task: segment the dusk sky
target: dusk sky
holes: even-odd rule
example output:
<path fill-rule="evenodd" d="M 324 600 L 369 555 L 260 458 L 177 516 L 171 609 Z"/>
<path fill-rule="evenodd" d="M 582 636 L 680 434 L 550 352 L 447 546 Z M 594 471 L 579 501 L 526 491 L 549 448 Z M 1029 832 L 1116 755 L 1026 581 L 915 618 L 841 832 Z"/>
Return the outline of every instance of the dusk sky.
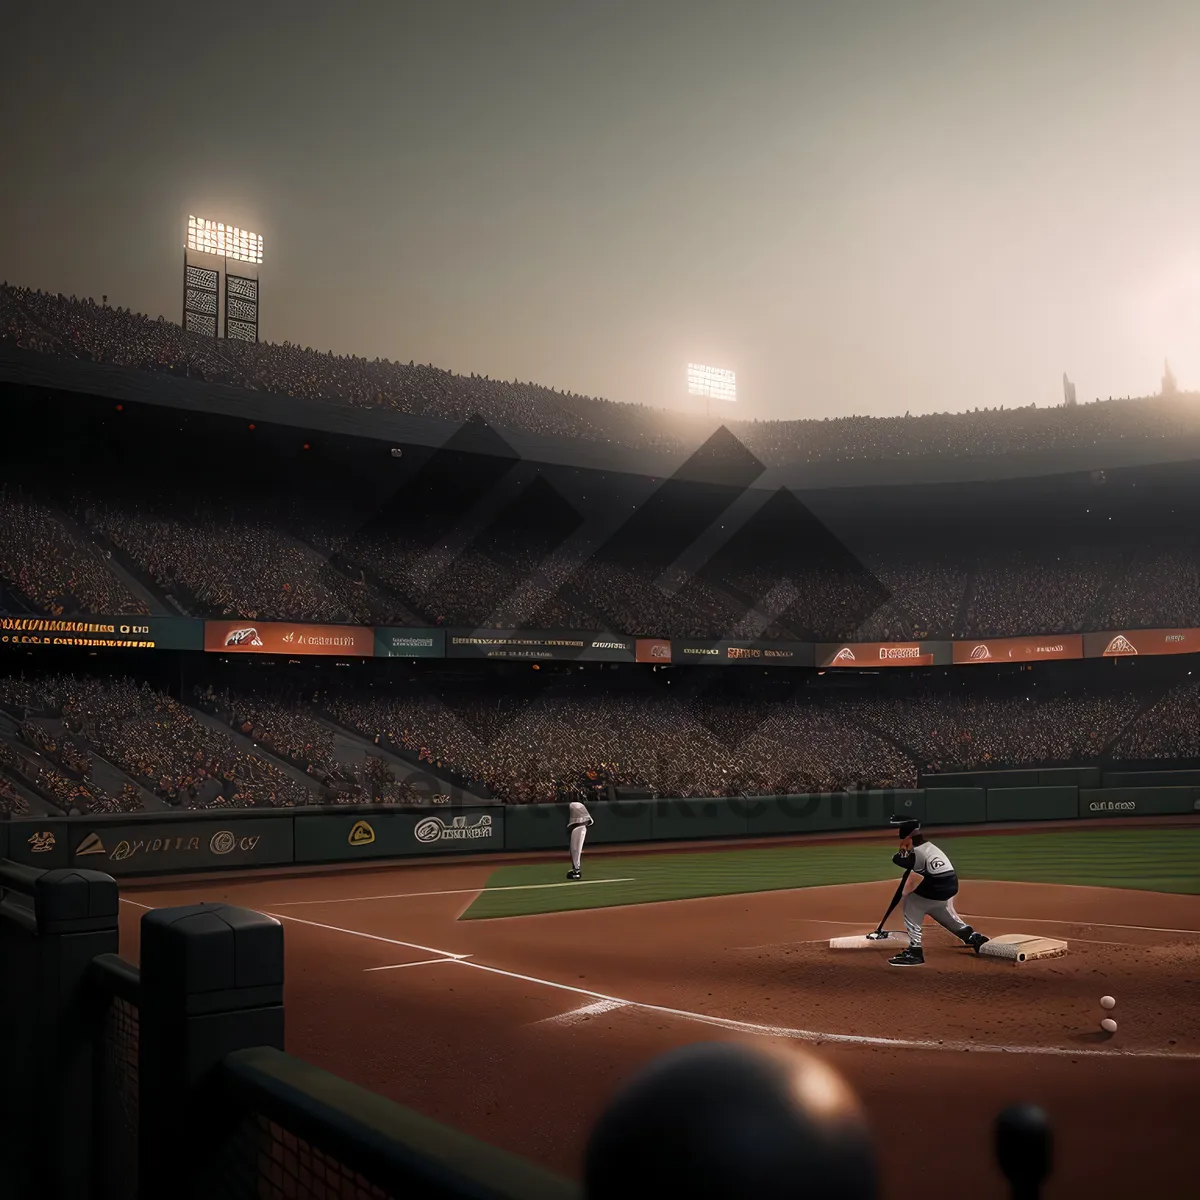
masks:
<path fill-rule="evenodd" d="M 1077 382 L 1079 400 L 1156 391 L 1167 356 L 1183 388 L 1200 388 L 1200 10 L 1195 0 L 891 0 L 825 3 L 681 0 L 440 0 L 417 4 L 121 3 L 107 5 L 9 4 L 0 49 L 0 279 L 99 298 L 179 321 L 184 223 L 191 212 L 264 234 L 263 336 L 343 352 L 420 361 L 651 405 L 683 405 L 688 360 L 736 369 L 743 417 L 818 417 L 1060 403 L 1063 370 Z"/>

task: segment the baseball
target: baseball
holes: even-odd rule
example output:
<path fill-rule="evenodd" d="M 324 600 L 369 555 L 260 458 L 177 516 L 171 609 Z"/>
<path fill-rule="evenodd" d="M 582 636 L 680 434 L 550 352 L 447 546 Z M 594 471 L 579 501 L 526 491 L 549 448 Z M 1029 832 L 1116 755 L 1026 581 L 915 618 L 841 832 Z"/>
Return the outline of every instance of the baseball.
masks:
<path fill-rule="evenodd" d="M 1101 997 L 1100 1002 L 1101 1007 L 1106 1010 L 1112 1010 L 1115 1006 L 1116 1002 L 1114 997 L 1108 995 Z"/>
<path fill-rule="evenodd" d="M 1107 1018 L 1101 1021 L 1101 1028 L 1106 1032 L 1111 1034 L 1116 1032 L 1118 1027 L 1116 1021 L 1110 1018 Z"/>

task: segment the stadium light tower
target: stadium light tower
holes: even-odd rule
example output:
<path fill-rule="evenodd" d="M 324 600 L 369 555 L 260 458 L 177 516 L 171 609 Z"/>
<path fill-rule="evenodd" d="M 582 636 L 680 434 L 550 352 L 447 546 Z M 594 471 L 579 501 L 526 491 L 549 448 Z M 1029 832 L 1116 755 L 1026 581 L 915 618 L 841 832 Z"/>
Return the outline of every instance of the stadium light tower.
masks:
<path fill-rule="evenodd" d="M 688 394 L 706 397 L 706 413 L 711 418 L 711 402 L 713 398 L 728 402 L 736 402 L 736 377 L 733 371 L 700 364 L 689 363 L 687 368 Z"/>
<path fill-rule="evenodd" d="M 263 236 L 220 222 L 189 216 L 185 243 L 183 325 L 186 330 L 214 338 L 220 335 L 220 278 L 223 269 L 225 275 L 224 336 L 228 340 L 257 343 L 259 331 L 259 270 L 263 261 Z M 230 261 L 238 264 L 237 274 L 230 274 Z"/>

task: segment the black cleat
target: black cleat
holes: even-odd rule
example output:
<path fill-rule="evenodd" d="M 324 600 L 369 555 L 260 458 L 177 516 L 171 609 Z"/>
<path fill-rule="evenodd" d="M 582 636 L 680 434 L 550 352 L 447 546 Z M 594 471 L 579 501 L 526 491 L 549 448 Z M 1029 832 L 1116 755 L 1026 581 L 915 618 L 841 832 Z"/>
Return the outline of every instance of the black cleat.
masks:
<path fill-rule="evenodd" d="M 567 877 L 568 880 L 580 880 L 582 876 L 580 871 L 572 869 L 568 872 Z"/>
<path fill-rule="evenodd" d="M 919 947 L 910 947 L 889 959 L 889 965 L 900 966 L 907 966 L 924 965 L 923 949 Z"/>
<path fill-rule="evenodd" d="M 990 939 L 981 933 L 973 932 L 966 940 L 966 944 L 972 948 L 977 955 L 982 946 L 987 943 Z"/>

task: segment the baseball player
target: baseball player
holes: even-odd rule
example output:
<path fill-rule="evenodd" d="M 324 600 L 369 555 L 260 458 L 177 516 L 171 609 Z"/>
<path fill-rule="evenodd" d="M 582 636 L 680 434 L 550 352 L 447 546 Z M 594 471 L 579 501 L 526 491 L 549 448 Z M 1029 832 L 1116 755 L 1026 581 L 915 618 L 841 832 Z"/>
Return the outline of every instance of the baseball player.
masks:
<path fill-rule="evenodd" d="M 567 880 L 581 880 L 581 856 L 588 828 L 594 823 L 585 805 L 578 801 L 571 801 L 568 807 L 568 832 L 572 867 L 567 876 Z"/>
<path fill-rule="evenodd" d="M 990 939 L 976 932 L 958 916 L 953 901 L 958 891 L 957 875 L 948 856 L 920 833 L 920 822 L 909 819 L 899 825 L 900 851 L 892 858 L 895 863 L 911 873 L 904 887 L 903 915 L 910 946 L 889 960 L 890 965 L 899 966 L 923 965 L 922 927 L 925 916 L 930 916 L 976 952 Z"/>

